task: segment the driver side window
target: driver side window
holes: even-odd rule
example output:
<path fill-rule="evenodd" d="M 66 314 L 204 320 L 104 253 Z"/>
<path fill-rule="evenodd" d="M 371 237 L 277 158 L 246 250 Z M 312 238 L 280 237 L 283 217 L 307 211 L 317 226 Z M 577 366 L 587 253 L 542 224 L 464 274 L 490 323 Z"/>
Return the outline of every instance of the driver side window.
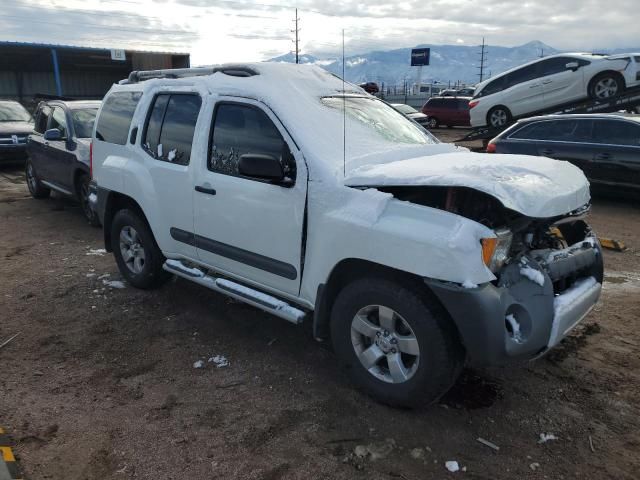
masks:
<path fill-rule="evenodd" d="M 55 107 L 52 115 L 50 121 L 48 129 L 55 129 L 59 130 L 63 139 L 67 137 L 67 125 L 65 113 L 63 109 L 59 107 Z"/>
<path fill-rule="evenodd" d="M 210 144 L 207 168 L 213 172 L 235 176 L 242 176 L 238 171 L 238 165 L 240 157 L 245 154 L 269 155 L 279 160 L 282 166 L 285 177 L 295 181 L 296 171 L 295 160 L 282 136 L 269 117 L 261 110 L 253 106 L 230 103 L 222 103 L 217 106 L 214 115 L 213 131 Z"/>

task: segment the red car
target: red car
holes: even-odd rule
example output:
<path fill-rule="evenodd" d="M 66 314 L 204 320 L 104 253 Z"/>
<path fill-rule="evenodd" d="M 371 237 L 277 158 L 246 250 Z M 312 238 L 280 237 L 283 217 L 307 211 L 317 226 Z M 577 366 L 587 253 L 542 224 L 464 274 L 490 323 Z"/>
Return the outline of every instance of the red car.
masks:
<path fill-rule="evenodd" d="M 371 94 L 375 94 L 379 93 L 379 86 L 374 82 L 365 82 L 367 83 L 363 83 L 359 84 L 359 87 L 363 89 L 368 93 Z"/>
<path fill-rule="evenodd" d="M 422 112 L 429 117 L 429 128 L 436 128 L 441 125 L 445 125 L 449 127 L 458 126 L 470 126 L 469 105 L 470 97 L 431 97 L 422 108 Z"/>

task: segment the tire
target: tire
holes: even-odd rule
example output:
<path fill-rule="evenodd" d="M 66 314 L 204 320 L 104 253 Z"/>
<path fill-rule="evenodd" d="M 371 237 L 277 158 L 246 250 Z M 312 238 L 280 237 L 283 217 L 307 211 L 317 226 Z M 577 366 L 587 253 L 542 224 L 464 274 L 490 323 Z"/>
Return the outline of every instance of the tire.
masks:
<path fill-rule="evenodd" d="M 379 401 L 392 406 L 407 407 L 425 406 L 439 399 L 455 383 L 463 364 L 463 351 L 454 328 L 443 310 L 422 288 L 381 278 L 368 278 L 354 281 L 346 286 L 338 295 L 332 309 L 331 322 L 331 333 L 334 350 L 353 382 L 361 389 Z"/>
<path fill-rule="evenodd" d="M 81 174 L 76 181 L 76 193 L 84 215 L 89 224 L 93 226 L 100 226 L 99 218 L 96 213 L 91 207 L 89 200 L 89 189 L 90 177 L 86 174 Z"/>
<path fill-rule="evenodd" d="M 624 80 L 618 74 L 611 72 L 605 72 L 594 77 L 589 84 L 589 90 L 588 88 L 589 97 L 595 100 L 603 100 L 620 94 L 625 90 Z"/>
<path fill-rule="evenodd" d="M 141 289 L 150 289 L 159 287 L 172 276 L 162 268 L 165 258 L 162 254 L 145 219 L 137 211 L 125 209 L 117 212 L 113 218 L 111 230 L 111 243 L 114 255 L 121 274 L 131 285 Z"/>
<path fill-rule="evenodd" d="M 432 129 L 440 127 L 439 126 L 439 120 L 435 117 L 429 117 L 428 120 L 428 128 Z"/>
<path fill-rule="evenodd" d="M 27 159 L 25 166 L 25 176 L 27 185 L 30 193 L 33 198 L 40 199 L 46 198 L 50 196 L 51 190 L 43 185 L 38 177 L 30 159 Z"/>
<path fill-rule="evenodd" d="M 507 126 L 511 121 L 512 117 L 511 113 L 509 109 L 503 106 L 497 106 L 490 109 L 487 115 L 487 125 L 492 128 L 503 128 Z"/>

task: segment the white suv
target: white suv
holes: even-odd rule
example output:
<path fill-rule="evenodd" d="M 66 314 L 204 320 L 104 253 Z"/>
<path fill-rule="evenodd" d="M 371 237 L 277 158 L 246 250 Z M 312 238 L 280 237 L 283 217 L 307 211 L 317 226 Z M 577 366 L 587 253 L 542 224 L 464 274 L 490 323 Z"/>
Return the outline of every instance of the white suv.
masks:
<path fill-rule="evenodd" d="M 589 204 L 589 185 L 580 170 L 570 164 L 540 157 L 533 168 L 530 156 L 476 154 L 441 142 L 380 100 L 315 66 L 261 63 L 200 69 L 136 72 L 107 93 L 96 122 L 92 150 L 93 181 L 91 199 L 102 223 L 106 248 L 113 252 L 123 278 L 138 288 L 158 287 L 173 274 L 254 306 L 296 324 L 311 321 L 316 339 L 331 339 L 337 355 L 357 385 L 380 400 L 395 405 L 422 405 L 438 398 L 453 384 L 463 364 L 492 365 L 536 357 L 556 345 L 594 306 L 600 294 L 603 277 L 602 255 L 597 240 L 584 220 Z"/>
<path fill-rule="evenodd" d="M 588 54 L 560 54 L 543 58 L 505 72 L 477 85 L 470 105 L 470 118 L 472 127 L 489 126 L 495 128 L 504 127 L 514 119 L 590 97 L 594 99 L 605 99 L 620 94 L 626 89 L 640 85 L 640 54 L 624 54 L 607 56 Z"/>

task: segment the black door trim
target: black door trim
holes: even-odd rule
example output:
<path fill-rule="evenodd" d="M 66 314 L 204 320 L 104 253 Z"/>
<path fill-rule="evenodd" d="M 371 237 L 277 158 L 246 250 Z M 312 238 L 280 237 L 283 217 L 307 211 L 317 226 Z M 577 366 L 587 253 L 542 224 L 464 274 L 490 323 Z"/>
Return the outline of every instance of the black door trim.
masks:
<path fill-rule="evenodd" d="M 293 280 L 297 279 L 297 270 L 293 265 L 252 252 L 213 240 L 175 227 L 170 227 L 170 233 L 173 238 L 178 241 L 215 254 L 288 279 Z"/>

